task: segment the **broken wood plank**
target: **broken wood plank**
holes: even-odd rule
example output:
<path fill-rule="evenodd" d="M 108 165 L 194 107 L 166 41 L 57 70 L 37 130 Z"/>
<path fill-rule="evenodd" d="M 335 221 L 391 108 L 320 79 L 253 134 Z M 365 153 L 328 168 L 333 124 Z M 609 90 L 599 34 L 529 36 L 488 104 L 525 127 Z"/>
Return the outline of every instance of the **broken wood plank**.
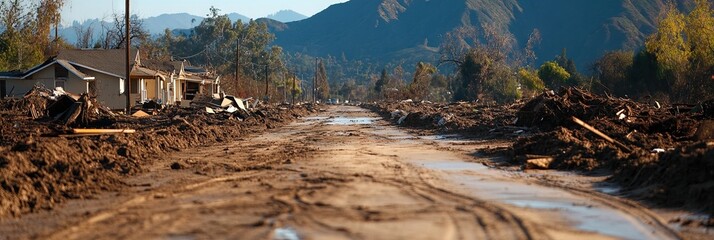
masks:
<path fill-rule="evenodd" d="M 130 134 L 132 133 L 136 133 L 136 130 L 132 129 L 72 129 L 73 134 L 109 134 L 126 133 Z"/>
<path fill-rule="evenodd" d="M 528 169 L 550 169 L 550 166 L 554 159 L 555 158 L 548 156 L 530 155 L 526 155 L 526 159 L 527 157 L 525 168 Z"/>
<path fill-rule="evenodd" d="M 574 116 L 572 118 L 573 122 L 574 122 L 579 125 L 609 142 L 619 147 L 627 152 L 632 152 L 631 148 L 612 138 L 603 133 L 595 128 Z"/>
<path fill-rule="evenodd" d="M 74 123 L 80 115 L 82 111 L 82 104 L 84 103 L 79 102 L 75 102 L 75 103 L 71 105 L 69 109 L 65 113 L 63 119 L 61 120 L 64 124 L 65 125 L 70 125 Z"/>
<path fill-rule="evenodd" d="M 58 137 L 69 138 L 87 137 L 96 136 L 100 136 L 105 134 L 60 134 L 62 135 L 57 135 Z"/>

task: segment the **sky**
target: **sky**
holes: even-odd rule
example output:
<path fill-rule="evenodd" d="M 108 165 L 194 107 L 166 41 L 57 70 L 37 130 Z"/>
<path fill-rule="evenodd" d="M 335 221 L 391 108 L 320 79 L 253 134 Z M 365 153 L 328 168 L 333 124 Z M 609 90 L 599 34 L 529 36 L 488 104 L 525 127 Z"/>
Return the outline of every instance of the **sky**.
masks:
<path fill-rule="evenodd" d="M 246 16 L 250 18 L 258 18 L 266 16 L 282 10 L 289 9 L 307 16 L 311 16 L 325 9 L 331 5 L 338 3 L 345 2 L 348 0 L 131 0 L 130 5 L 132 14 L 136 14 L 143 18 L 157 16 L 166 13 L 187 13 L 199 16 L 207 16 L 209 9 L 212 5 L 222 11 L 220 13 L 226 14 L 235 12 Z M 66 0 L 67 2 L 62 13 L 63 25 L 71 24 L 71 22 L 97 18 L 102 19 L 110 19 L 114 11 L 123 15 L 125 0 Z"/>

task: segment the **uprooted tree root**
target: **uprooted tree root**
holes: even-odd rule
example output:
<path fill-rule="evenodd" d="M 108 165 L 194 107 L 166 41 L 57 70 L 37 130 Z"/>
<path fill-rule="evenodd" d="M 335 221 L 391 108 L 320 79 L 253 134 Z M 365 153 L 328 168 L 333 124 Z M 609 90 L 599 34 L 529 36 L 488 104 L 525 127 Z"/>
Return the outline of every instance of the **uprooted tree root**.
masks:
<path fill-rule="evenodd" d="M 81 198 L 88 197 L 102 190 L 114 190 L 122 188 L 125 184 L 120 180 L 125 175 L 141 172 L 143 166 L 165 153 L 196 146 L 219 142 L 226 142 L 247 133 L 258 132 L 276 127 L 308 113 L 307 107 L 284 108 L 266 107 L 259 110 L 262 114 L 254 114 L 244 119 L 225 114 L 208 114 L 202 109 L 187 109 L 173 108 L 147 118 L 135 118 L 124 116 L 94 116 L 85 123 L 78 121 L 72 125 L 77 127 L 136 129 L 137 134 L 128 134 L 76 137 L 71 135 L 61 136 L 70 128 L 51 119 L 41 117 L 36 120 L 23 108 L 13 100 L 2 100 L 0 104 L 0 116 L 3 120 L 0 125 L 0 216 L 15 216 L 42 209 L 51 209 L 68 198 Z"/>

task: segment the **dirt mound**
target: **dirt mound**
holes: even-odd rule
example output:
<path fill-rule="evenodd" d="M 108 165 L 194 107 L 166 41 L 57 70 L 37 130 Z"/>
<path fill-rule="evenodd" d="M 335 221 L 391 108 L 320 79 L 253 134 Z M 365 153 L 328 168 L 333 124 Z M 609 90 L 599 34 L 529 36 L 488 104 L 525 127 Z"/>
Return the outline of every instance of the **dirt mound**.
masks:
<path fill-rule="evenodd" d="M 309 112 L 305 106 L 291 108 L 284 106 L 265 106 L 258 109 L 247 117 L 239 118 L 232 114 L 209 114 L 202 108 L 168 108 L 150 117 L 139 118 L 120 115 L 98 114 L 100 106 L 91 104 L 91 100 L 86 99 L 77 101 L 81 107 L 77 119 L 88 112 L 86 120 L 78 120 L 70 126 L 85 128 L 136 129 L 136 134 L 96 135 L 83 136 L 71 134 L 71 127 L 48 116 L 48 111 L 38 104 L 42 99 L 32 99 L 36 111 L 44 116 L 36 119 L 28 112 L 27 99 L 20 101 L 9 99 L 0 101 L 0 116 L 3 120 L 0 124 L 0 186 L 0 217 L 10 215 L 15 216 L 42 209 L 49 209 L 68 198 L 81 198 L 90 196 L 98 191 L 117 189 L 124 186 L 121 180 L 123 175 L 141 172 L 143 166 L 167 152 L 218 142 L 227 142 L 244 134 L 258 132 L 277 127 Z"/>
<path fill-rule="evenodd" d="M 533 154 L 537 158 L 547 157 L 552 160 L 546 168 L 585 170 L 606 169 L 614 171 L 613 179 L 619 182 L 635 195 L 652 199 L 664 204 L 678 206 L 685 204 L 714 213 L 714 185 L 712 173 L 714 169 L 714 160 L 711 144 L 696 142 L 706 139 L 709 134 L 704 129 L 709 103 L 705 102 L 698 108 L 684 105 L 672 106 L 639 103 L 629 100 L 596 95 L 579 89 L 567 88 L 556 94 L 552 92 L 541 95 L 527 103 L 518 113 L 518 124 L 540 129 L 541 133 L 521 138 L 512 146 L 516 163 L 526 164 Z M 574 115 L 614 141 L 609 141 L 571 120 Z"/>
<path fill-rule="evenodd" d="M 626 159 L 616 173 L 614 179 L 624 183 L 631 189 L 636 190 L 641 196 L 656 200 L 661 203 L 674 206 L 687 206 L 693 209 L 704 211 L 710 214 L 714 214 L 714 142 L 706 143 L 702 142 L 678 148 L 672 151 L 657 155 L 643 156 L 639 158 Z"/>
<path fill-rule="evenodd" d="M 512 163 L 526 167 L 583 171 L 606 170 L 614 172 L 612 179 L 618 182 L 635 196 L 657 200 L 661 203 L 674 206 L 688 205 L 697 210 L 704 210 L 714 214 L 714 175 L 714 157 L 711 143 L 714 139 L 714 121 L 710 120 L 714 115 L 714 101 L 706 101 L 698 105 L 678 105 L 666 106 L 654 101 L 647 103 L 637 102 L 627 99 L 598 95 L 576 88 L 562 88 L 559 92 L 548 91 L 532 99 L 526 103 L 503 106 L 486 106 L 473 103 L 434 104 L 428 103 L 377 103 L 364 106 L 405 127 L 447 130 L 462 134 L 474 133 L 481 137 L 517 139 L 510 149 L 493 153 L 511 155 Z M 579 119 L 591 129 L 575 122 L 573 117 Z"/>
<path fill-rule="evenodd" d="M 520 126 L 535 127 L 545 131 L 552 130 L 561 126 L 574 126 L 570 118 L 574 116 L 585 121 L 589 121 L 599 119 L 606 119 L 623 118 L 636 115 L 642 112 L 643 106 L 630 100 L 598 96 L 577 88 L 562 88 L 557 94 L 553 91 L 548 91 L 531 100 L 520 109 L 517 114 L 518 120 L 516 124 Z"/>
<path fill-rule="evenodd" d="M 369 109 L 392 121 L 397 124 L 404 127 L 438 131 L 442 133 L 457 133 L 476 136 L 484 138 L 513 137 L 514 133 L 519 129 L 509 128 L 515 120 L 515 112 L 520 106 L 519 104 L 500 106 L 492 106 L 469 102 L 459 102 L 446 104 L 442 103 L 420 102 L 393 102 L 389 103 L 381 103 L 363 104 L 362 107 Z"/>

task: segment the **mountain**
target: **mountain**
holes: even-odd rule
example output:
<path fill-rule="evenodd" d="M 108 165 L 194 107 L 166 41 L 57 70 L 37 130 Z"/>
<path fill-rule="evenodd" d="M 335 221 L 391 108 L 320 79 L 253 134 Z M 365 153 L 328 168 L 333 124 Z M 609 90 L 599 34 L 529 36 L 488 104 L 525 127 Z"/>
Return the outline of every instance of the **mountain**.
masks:
<path fill-rule="evenodd" d="M 236 13 L 230 13 L 229 15 L 228 13 L 228 18 L 233 22 L 238 21 L 236 20 L 240 20 L 244 23 L 248 23 L 246 22 L 250 21 L 250 18 L 240 14 Z"/>
<path fill-rule="evenodd" d="M 187 14 L 189 13 L 176 13 L 174 14 L 163 14 L 155 17 L 151 17 L 144 19 L 144 28 L 153 34 L 158 34 L 163 33 L 165 29 L 177 29 L 175 28 L 185 29 L 190 28 L 199 24 L 203 19 L 203 17 Z"/>
<path fill-rule="evenodd" d="M 204 17 L 193 15 L 186 13 L 176 13 L 172 14 L 162 14 L 158 16 L 143 19 L 143 26 L 150 34 L 154 35 L 163 34 L 165 29 L 177 30 L 180 32 L 185 31 L 200 24 Z M 92 28 L 94 41 L 98 40 L 104 32 L 103 29 L 109 29 L 113 27 L 113 23 L 105 20 L 95 19 L 89 19 L 82 22 L 74 21 L 70 26 L 62 26 L 59 31 L 59 34 L 70 43 L 74 44 L 78 41 L 77 31 L 81 29 L 84 31 L 90 27 Z M 238 13 L 231 13 L 227 15 L 230 20 L 234 22 L 240 20 L 244 23 L 246 23 L 251 19 Z"/>
<path fill-rule="evenodd" d="M 308 19 L 284 24 L 270 23 L 270 28 L 277 35 L 276 43 L 288 51 L 305 53 L 317 56 L 346 56 L 351 59 L 368 59 L 391 60 L 416 56 L 427 57 L 426 61 L 438 58 L 438 49 L 445 34 L 460 26 L 474 26 L 479 28 L 484 24 L 490 24 L 505 32 L 513 35 L 519 45 L 523 46 L 534 29 L 539 29 L 543 40 L 536 50 L 539 63 L 552 59 L 566 48 L 569 57 L 573 59 L 582 70 L 607 51 L 618 49 L 635 49 L 641 46 L 646 36 L 654 30 L 656 20 L 668 0 L 611 0 L 603 1 L 581 0 L 381 0 L 353 0 L 334 5 Z M 682 5 L 692 0 L 678 1 Z"/>
<path fill-rule="evenodd" d="M 308 18 L 307 16 L 301 14 L 291 10 L 282 10 L 278 12 L 273 14 L 268 15 L 266 18 L 272 19 L 281 22 L 285 23 L 290 22 L 299 21 Z"/>

